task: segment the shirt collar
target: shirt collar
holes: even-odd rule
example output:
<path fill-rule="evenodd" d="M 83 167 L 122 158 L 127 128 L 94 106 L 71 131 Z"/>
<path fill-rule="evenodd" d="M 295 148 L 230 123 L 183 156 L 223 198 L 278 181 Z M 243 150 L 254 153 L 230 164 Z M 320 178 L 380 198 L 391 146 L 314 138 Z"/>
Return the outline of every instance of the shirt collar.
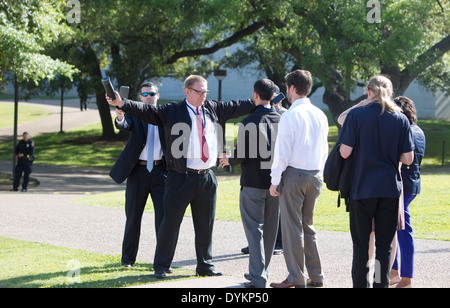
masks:
<path fill-rule="evenodd" d="M 273 109 L 271 105 L 269 104 L 271 103 L 264 105 L 258 105 L 254 108 L 257 109 Z"/>
<path fill-rule="evenodd" d="M 188 102 L 187 98 L 185 101 L 186 101 L 187 106 L 191 107 L 193 110 L 197 110 L 195 109 L 198 108 Z"/>
<path fill-rule="evenodd" d="M 311 103 L 309 98 L 301 98 L 299 99 L 298 99 L 295 101 L 294 102 L 291 107 L 291 108 L 294 107 L 295 107 L 302 104 Z"/>

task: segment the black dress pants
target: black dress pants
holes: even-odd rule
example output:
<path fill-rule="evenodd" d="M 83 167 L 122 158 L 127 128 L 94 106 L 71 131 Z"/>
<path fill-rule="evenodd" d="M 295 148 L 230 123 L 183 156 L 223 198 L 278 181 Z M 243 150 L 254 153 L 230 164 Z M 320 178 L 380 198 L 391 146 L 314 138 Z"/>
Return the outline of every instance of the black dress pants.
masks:
<path fill-rule="evenodd" d="M 392 246 L 391 246 L 398 224 L 398 198 L 373 198 L 369 199 L 351 200 L 350 207 L 350 230 L 353 243 L 353 254 L 352 271 L 353 287 L 358 288 L 364 288 L 369 287 L 368 270 L 368 257 L 369 241 L 372 230 L 372 220 L 374 221 L 375 233 L 375 241 L 376 253 L 375 257 L 374 288 L 389 288 L 390 260 Z"/>
<path fill-rule="evenodd" d="M 137 165 L 127 179 L 126 192 L 125 212 L 126 216 L 126 222 L 122 247 L 122 264 L 134 264 L 138 250 L 140 237 L 142 217 L 148 197 L 150 193 L 154 205 L 155 225 L 156 235 L 158 235 L 160 225 L 164 215 L 163 200 L 166 177 L 166 173 L 163 165 L 154 166 L 150 174 L 145 165 Z"/>
<path fill-rule="evenodd" d="M 181 224 L 186 208 L 190 203 L 195 234 L 195 245 L 197 260 L 197 266 L 196 271 L 201 274 L 214 269 L 212 262 L 212 236 L 215 213 L 217 181 L 213 172 L 209 171 L 203 175 L 190 172 L 183 174 L 173 171 L 169 171 L 167 176 L 166 189 L 164 195 L 164 217 L 160 228 L 154 260 L 154 268 L 155 272 L 162 271 L 166 271 L 171 265 L 174 256 Z"/>
<path fill-rule="evenodd" d="M 23 173 L 23 177 L 22 188 L 26 190 L 29 182 L 30 175 L 32 172 L 32 162 L 26 159 L 19 159 L 15 169 L 15 175 L 13 185 L 13 187 L 15 190 L 19 188 L 21 176 L 22 178 L 22 173 Z"/>

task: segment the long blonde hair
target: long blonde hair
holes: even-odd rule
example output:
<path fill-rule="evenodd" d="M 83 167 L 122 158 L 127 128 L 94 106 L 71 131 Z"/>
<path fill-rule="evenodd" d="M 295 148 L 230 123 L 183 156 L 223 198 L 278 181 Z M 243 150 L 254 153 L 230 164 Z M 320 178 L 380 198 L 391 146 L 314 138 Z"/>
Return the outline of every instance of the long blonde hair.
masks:
<path fill-rule="evenodd" d="M 380 111 L 382 115 L 386 109 L 389 112 L 401 112 L 401 108 L 396 105 L 393 100 L 393 87 L 392 83 L 390 79 L 382 75 L 372 76 L 367 85 L 367 89 L 368 89 L 375 93 L 375 97 L 379 102 L 381 106 L 382 110 Z"/>

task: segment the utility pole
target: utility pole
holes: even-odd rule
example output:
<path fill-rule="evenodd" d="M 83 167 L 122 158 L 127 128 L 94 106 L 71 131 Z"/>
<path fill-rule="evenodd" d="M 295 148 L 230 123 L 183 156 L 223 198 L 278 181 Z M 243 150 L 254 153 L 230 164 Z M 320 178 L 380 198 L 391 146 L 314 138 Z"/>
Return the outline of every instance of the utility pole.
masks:
<path fill-rule="evenodd" d="M 16 156 L 15 151 L 16 146 L 17 142 L 17 138 L 18 120 L 18 102 L 19 104 L 18 91 L 19 93 L 18 87 L 17 74 L 15 74 L 14 81 L 14 126 L 13 147 L 13 156 L 12 175 L 12 179 L 16 178 L 15 177 Z"/>
<path fill-rule="evenodd" d="M 61 76 L 62 83 L 61 86 L 60 106 L 60 129 L 59 133 L 64 133 L 63 128 L 63 115 L 64 97 L 64 87 L 65 81 L 63 76 Z"/>

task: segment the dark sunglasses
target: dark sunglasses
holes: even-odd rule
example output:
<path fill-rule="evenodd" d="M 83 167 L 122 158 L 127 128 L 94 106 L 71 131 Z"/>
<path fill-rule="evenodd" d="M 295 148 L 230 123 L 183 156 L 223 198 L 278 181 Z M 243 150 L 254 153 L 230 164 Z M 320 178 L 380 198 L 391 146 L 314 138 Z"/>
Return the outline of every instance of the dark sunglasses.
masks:
<path fill-rule="evenodd" d="M 144 92 L 140 94 L 144 97 L 146 97 L 150 95 L 152 97 L 156 95 L 157 94 L 159 93 L 156 92 Z"/>

